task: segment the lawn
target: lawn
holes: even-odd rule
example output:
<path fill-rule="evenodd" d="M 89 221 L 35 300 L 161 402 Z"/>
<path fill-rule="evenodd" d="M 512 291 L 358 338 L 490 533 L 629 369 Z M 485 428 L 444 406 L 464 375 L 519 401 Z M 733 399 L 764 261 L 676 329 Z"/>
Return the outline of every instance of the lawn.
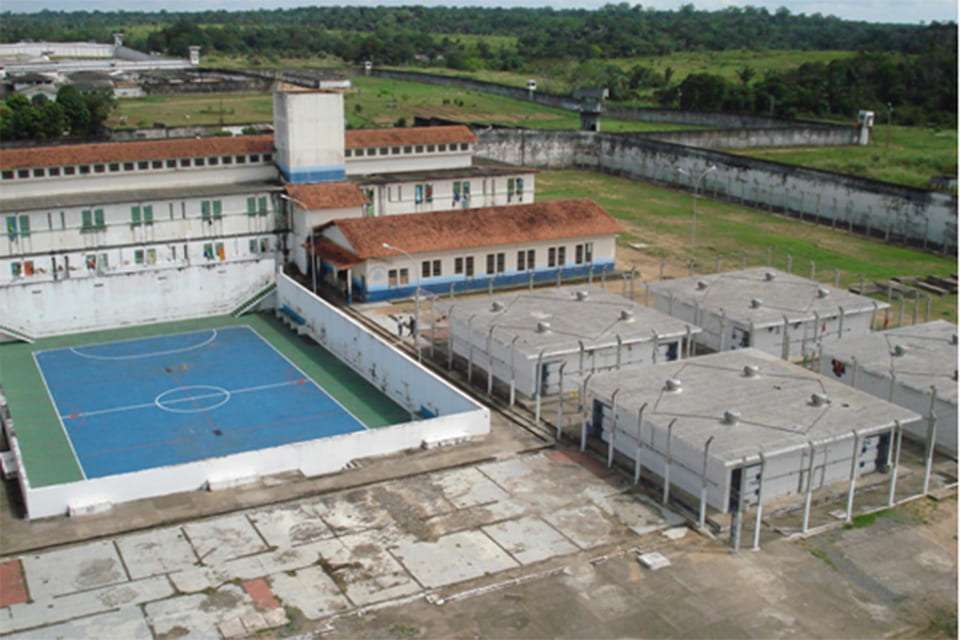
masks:
<path fill-rule="evenodd" d="M 436 117 L 467 121 L 547 129 L 574 129 L 579 127 L 578 114 L 569 111 L 547 107 L 521 100 L 420 83 L 359 76 L 353 78 L 354 90 L 347 94 L 345 104 L 348 125 L 352 127 L 389 127 L 402 117 L 411 126 L 416 115 Z M 230 124 L 240 124 L 271 121 L 272 101 L 269 93 L 225 93 L 221 94 L 192 94 L 123 99 L 109 122 L 113 126 L 150 126 L 161 121 L 169 126 Z M 640 131 L 682 129 L 691 128 L 686 126 L 605 119 L 603 125 L 605 131 Z"/>
<path fill-rule="evenodd" d="M 666 260 L 674 273 L 685 271 L 692 256 L 701 271 L 713 271 L 718 256 L 724 269 L 737 268 L 744 257 L 749 265 L 765 264 L 771 250 L 775 267 L 785 268 L 788 254 L 792 257 L 793 272 L 808 275 L 813 261 L 817 276 L 826 283 L 832 281 L 834 268 L 841 270 L 841 282 L 846 285 L 858 281 L 862 275 L 867 281 L 906 275 L 948 274 L 956 272 L 956 260 L 910 248 L 888 244 L 818 225 L 733 204 L 705 198 L 698 200 L 697 244 L 693 251 L 690 244 L 693 199 L 691 194 L 597 172 L 565 171 L 542 171 L 537 178 L 537 197 L 546 200 L 558 198 L 587 197 L 593 199 L 625 224 L 628 232 L 621 236 L 620 262 L 627 268 L 635 261 L 646 277 L 655 276 L 661 258 Z M 934 298 L 933 316 L 957 322 L 957 295 Z M 648 245 L 639 252 L 629 244 Z"/>
<path fill-rule="evenodd" d="M 763 159 L 867 177 L 922 188 L 928 188 L 930 178 L 940 175 L 957 176 L 957 159 L 958 145 L 956 129 L 938 129 L 882 125 L 874 127 L 871 142 L 868 146 L 768 148 L 730 151 L 734 153 Z"/>

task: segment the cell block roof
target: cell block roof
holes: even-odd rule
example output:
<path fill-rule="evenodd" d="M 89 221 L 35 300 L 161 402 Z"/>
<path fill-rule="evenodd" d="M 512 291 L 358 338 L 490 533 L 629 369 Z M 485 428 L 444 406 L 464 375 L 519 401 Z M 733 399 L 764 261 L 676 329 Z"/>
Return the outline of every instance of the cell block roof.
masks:
<path fill-rule="evenodd" d="M 703 310 L 718 315 L 724 312 L 728 319 L 746 326 L 752 322 L 758 328 L 782 323 L 785 315 L 791 323 L 814 319 L 816 313 L 823 317 L 837 316 L 841 307 L 848 314 L 887 308 L 889 304 L 828 286 L 809 279 L 770 268 L 759 267 L 736 271 L 654 282 L 649 285 L 651 291 L 661 295 L 673 294 L 676 300 L 691 305 L 698 303 Z"/>
<path fill-rule="evenodd" d="M 922 392 L 928 392 L 931 386 L 935 386 L 939 398 L 957 403 L 958 385 L 956 378 L 958 357 L 957 326 L 946 321 L 936 321 L 873 333 L 832 342 L 825 346 L 824 357 L 850 364 L 855 358 L 861 370 L 885 377 L 895 376 L 898 383 Z"/>
<path fill-rule="evenodd" d="M 624 343 L 653 340 L 654 332 L 661 338 L 670 338 L 699 333 L 700 329 L 597 286 L 563 286 L 502 294 L 491 297 L 445 300 L 437 302 L 437 309 L 448 314 L 452 311 L 456 318 L 463 321 L 472 316 L 471 331 L 485 335 L 494 326 L 493 338 L 501 344 L 510 344 L 516 336 L 516 351 L 535 358 L 543 349 L 549 354 L 579 351 L 581 341 L 585 348 L 616 347 L 618 335 Z"/>
<path fill-rule="evenodd" d="M 920 415 L 755 349 L 719 353 L 644 367 L 627 367 L 620 371 L 594 375 L 588 386 L 598 397 L 610 399 L 618 388 L 617 404 L 635 415 L 644 404 L 644 441 L 648 442 L 650 425 L 658 430 L 657 442 L 664 443 L 663 434 L 674 419 L 673 438 L 701 451 L 711 435 L 710 455 L 728 465 L 757 460 L 761 451 L 768 456 L 809 446 L 810 440 L 819 445 L 831 440 L 852 439 L 852 431 L 856 430 L 863 435 L 889 428 L 898 419 L 903 425 L 920 420 Z M 674 381 L 680 389 L 668 390 L 668 380 Z M 746 367 L 756 367 L 748 375 Z M 636 419 L 629 427 L 636 429 Z"/>

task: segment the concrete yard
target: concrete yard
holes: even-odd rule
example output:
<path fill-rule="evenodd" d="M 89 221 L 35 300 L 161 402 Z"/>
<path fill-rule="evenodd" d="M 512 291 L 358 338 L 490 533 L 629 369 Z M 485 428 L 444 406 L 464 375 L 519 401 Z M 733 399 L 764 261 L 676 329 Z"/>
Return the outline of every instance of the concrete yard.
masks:
<path fill-rule="evenodd" d="M 0 559 L 0 635 L 16 638 L 116 638 L 368 637 L 829 637 L 875 637 L 888 634 L 946 637 L 956 621 L 956 499 L 920 500 L 815 538 L 793 542 L 767 531 L 763 551 L 732 554 L 726 543 L 685 530 L 683 518 L 635 492 L 627 477 L 574 450 L 554 449 L 413 476 L 54 549 Z M 638 552 L 662 552 L 671 565 L 653 572 L 637 563 Z M 12 583 L 24 579 L 26 591 Z"/>

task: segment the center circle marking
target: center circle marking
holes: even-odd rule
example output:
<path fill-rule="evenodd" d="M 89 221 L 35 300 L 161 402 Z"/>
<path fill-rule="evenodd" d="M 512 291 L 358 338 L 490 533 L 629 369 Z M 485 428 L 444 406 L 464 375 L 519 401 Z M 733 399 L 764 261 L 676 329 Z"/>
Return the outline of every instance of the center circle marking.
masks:
<path fill-rule="evenodd" d="M 187 385 L 173 388 L 163 392 L 155 398 L 154 403 L 159 409 L 173 413 L 186 414 L 210 411 L 227 403 L 231 398 L 231 392 L 221 387 L 209 385 Z M 200 406 L 186 406 L 190 403 L 200 402 Z M 174 394 L 182 394 L 181 398 Z"/>

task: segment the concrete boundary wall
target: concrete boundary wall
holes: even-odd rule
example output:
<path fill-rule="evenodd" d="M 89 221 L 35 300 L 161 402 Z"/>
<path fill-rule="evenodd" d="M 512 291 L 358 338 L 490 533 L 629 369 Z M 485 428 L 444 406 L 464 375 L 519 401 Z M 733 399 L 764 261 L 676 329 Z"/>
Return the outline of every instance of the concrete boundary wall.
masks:
<path fill-rule="evenodd" d="M 697 148 L 636 136 L 581 132 L 490 129 L 478 132 L 477 154 L 481 157 L 510 163 L 547 168 L 589 168 L 692 190 L 697 176 L 713 164 L 718 168 L 705 176 L 701 187 L 703 193 L 748 205 L 785 213 L 848 230 L 924 248 L 957 253 L 957 196 L 914 188 L 869 179 L 745 157 L 708 149 Z"/>

